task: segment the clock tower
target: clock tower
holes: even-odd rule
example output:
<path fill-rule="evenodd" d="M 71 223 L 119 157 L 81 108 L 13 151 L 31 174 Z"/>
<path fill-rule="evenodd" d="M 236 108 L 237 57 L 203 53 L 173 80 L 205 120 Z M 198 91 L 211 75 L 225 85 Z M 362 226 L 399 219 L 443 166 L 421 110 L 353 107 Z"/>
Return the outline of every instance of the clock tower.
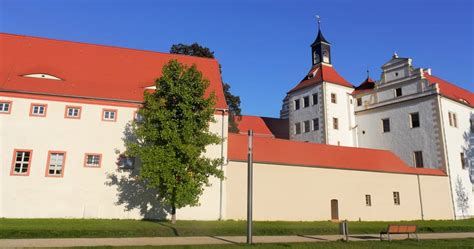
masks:
<path fill-rule="evenodd" d="M 331 64 L 331 57 L 330 44 L 324 37 L 321 31 L 319 16 L 318 19 L 318 34 L 316 40 L 311 44 L 312 52 L 312 64 L 313 66 L 322 62 L 322 63 Z"/>

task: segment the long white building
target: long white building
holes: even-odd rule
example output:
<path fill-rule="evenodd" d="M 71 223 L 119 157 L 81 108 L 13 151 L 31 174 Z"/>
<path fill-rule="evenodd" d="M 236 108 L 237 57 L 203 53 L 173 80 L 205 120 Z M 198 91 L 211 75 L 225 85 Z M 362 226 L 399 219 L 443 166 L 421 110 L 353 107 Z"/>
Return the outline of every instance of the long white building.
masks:
<path fill-rule="evenodd" d="M 223 138 L 224 143 L 207 147 L 206 156 L 224 159 L 225 180 L 211 179 L 211 185 L 206 187 L 199 206 L 177 210 L 178 219 L 206 220 L 229 219 L 245 219 L 247 138 L 244 134 L 227 134 L 228 120 L 218 61 L 210 59 L 9 34 L 0 34 L 0 217 L 13 218 L 167 218 L 169 209 L 158 202 L 155 191 L 145 188 L 135 177 L 140 169 L 139 160 L 123 157 L 124 141 L 129 135 L 128 125 L 136 118 L 136 111 L 142 105 L 144 91 L 153 91 L 154 81 L 160 76 L 163 65 L 173 58 L 187 65 L 196 65 L 210 83 L 207 94 L 216 93 L 215 118 L 209 129 Z M 417 140 L 429 139 L 437 144 L 419 148 L 415 142 L 397 150 L 390 147 L 389 141 L 379 144 L 368 137 L 375 137 L 381 121 L 378 112 L 391 112 L 380 106 L 389 102 L 380 95 L 373 103 L 373 95 L 384 89 L 377 81 L 368 91 L 359 91 L 340 76 L 332 66 L 328 42 L 321 35 L 313 47 L 313 67 L 305 80 L 289 92 L 283 113 L 287 113 L 290 120 L 245 116 L 238 121 L 241 132 L 251 129 L 255 130 L 254 151 L 254 219 L 259 220 L 384 220 L 453 219 L 461 215 L 453 193 L 461 181 L 466 191 L 471 191 L 470 181 L 456 160 L 460 152 L 450 149 L 469 128 L 464 115 L 472 112 L 471 99 L 465 97 L 466 104 L 443 94 L 443 87 L 420 86 L 424 95 L 433 92 L 441 113 L 439 137 L 422 137 L 428 124 L 423 108 L 418 111 L 420 128 L 414 128 L 413 132 L 423 132 Z M 412 167 L 404 152 L 422 150 L 424 167 Z M 394 117 L 390 116 L 392 122 L 387 137 L 397 129 Z M 385 88 L 399 83 L 387 79 Z M 399 100 L 408 99 L 409 90 L 403 90 L 404 95 Z M 468 205 L 463 214 L 469 215 L 473 208 Z M 364 105 L 354 104 L 359 97 Z M 433 76 L 421 71 L 426 79 Z M 458 174 L 460 181 L 455 180 L 454 174 Z M 415 103 L 425 101 L 420 97 Z"/>
<path fill-rule="evenodd" d="M 457 218 L 474 216 L 474 147 L 473 143 L 474 129 L 474 94 L 431 74 L 431 69 L 415 68 L 410 58 L 401 58 L 395 53 L 390 60 L 382 66 L 382 74 L 380 80 L 374 81 L 369 77 L 356 88 L 338 74 L 332 65 L 330 45 L 319 30 L 316 40 L 312 45 L 312 66 L 306 77 L 289 92 L 283 101 L 281 118 L 289 120 L 289 137 L 293 140 L 306 141 L 327 144 L 382 149 L 392 151 L 407 164 L 417 168 L 434 168 L 443 170 L 449 176 L 452 205 Z"/>

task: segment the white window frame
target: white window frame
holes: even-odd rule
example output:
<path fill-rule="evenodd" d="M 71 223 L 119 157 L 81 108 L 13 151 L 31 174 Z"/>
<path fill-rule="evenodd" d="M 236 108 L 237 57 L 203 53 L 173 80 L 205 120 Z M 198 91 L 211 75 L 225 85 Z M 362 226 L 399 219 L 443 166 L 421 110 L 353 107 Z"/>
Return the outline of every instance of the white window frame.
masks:
<path fill-rule="evenodd" d="M 102 114 L 102 120 L 105 121 L 116 121 L 117 119 L 117 113 L 118 111 L 114 109 L 103 109 Z"/>
<path fill-rule="evenodd" d="M 0 113 L 5 114 L 9 114 L 11 111 L 12 102 L 10 101 L 0 101 Z"/>
<path fill-rule="evenodd" d="M 100 168 L 101 166 L 102 155 L 101 154 L 93 153 L 86 153 L 85 156 L 84 163 L 84 167 L 91 168 Z M 92 160 L 89 160 L 90 159 Z"/>
<path fill-rule="evenodd" d="M 15 149 L 14 151 L 13 158 L 12 162 L 11 175 L 21 175 L 25 176 L 29 175 L 29 172 L 31 167 L 32 151 L 30 150 L 20 150 Z M 28 153 L 28 161 L 25 161 L 25 154 Z M 16 164 L 20 164 L 19 168 L 19 171 L 16 170 Z M 21 152 L 21 158 L 19 161 L 17 160 L 18 156 Z M 26 172 L 22 172 L 24 168 L 26 168 Z"/>
<path fill-rule="evenodd" d="M 46 170 L 46 176 L 49 177 L 62 177 L 64 173 L 65 164 L 66 160 L 66 152 L 62 151 L 49 151 L 48 154 L 48 160 Z M 62 155 L 62 161 L 58 161 L 61 157 Z M 53 171 L 52 173 L 49 171 Z"/>
<path fill-rule="evenodd" d="M 82 110 L 82 108 L 78 106 L 66 106 L 65 115 L 66 118 L 75 119 L 80 119 Z M 77 113 L 75 112 L 76 110 L 77 112 Z M 70 112 L 71 111 L 73 112 Z"/>
<path fill-rule="evenodd" d="M 30 116 L 32 116 L 45 117 L 46 115 L 47 110 L 47 106 L 46 104 L 42 104 L 32 103 L 30 109 Z"/>

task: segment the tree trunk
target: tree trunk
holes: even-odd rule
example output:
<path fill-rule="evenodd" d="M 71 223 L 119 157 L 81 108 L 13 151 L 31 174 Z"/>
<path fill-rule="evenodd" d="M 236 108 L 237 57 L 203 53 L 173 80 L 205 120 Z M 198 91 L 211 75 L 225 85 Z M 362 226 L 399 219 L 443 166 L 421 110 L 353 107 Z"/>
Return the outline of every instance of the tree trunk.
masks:
<path fill-rule="evenodd" d="M 171 211 L 171 222 L 172 224 L 176 224 L 176 208 L 174 204 L 172 204 Z"/>

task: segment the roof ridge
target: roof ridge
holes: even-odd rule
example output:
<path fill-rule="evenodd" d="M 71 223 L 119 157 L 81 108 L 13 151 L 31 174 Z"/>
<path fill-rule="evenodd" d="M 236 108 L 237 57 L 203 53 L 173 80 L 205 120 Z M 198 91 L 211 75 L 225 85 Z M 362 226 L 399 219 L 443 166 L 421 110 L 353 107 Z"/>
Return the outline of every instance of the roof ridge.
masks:
<path fill-rule="evenodd" d="M 14 36 L 24 38 L 31 38 L 36 39 L 47 40 L 57 42 L 59 42 L 77 44 L 93 46 L 98 47 L 102 47 L 123 50 L 127 50 L 139 52 L 153 53 L 160 54 L 176 56 L 181 57 L 195 58 L 199 60 L 209 60 L 214 61 L 218 63 L 218 61 L 216 58 L 212 58 L 193 56 L 181 54 L 175 54 L 157 51 L 142 49 L 133 48 L 116 46 L 117 45 L 94 44 L 96 43 L 83 42 L 67 40 L 52 38 L 36 36 L 28 35 L 14 34 L 12 33 L 0 32 L 0 36 L 3 35 Z"/>

